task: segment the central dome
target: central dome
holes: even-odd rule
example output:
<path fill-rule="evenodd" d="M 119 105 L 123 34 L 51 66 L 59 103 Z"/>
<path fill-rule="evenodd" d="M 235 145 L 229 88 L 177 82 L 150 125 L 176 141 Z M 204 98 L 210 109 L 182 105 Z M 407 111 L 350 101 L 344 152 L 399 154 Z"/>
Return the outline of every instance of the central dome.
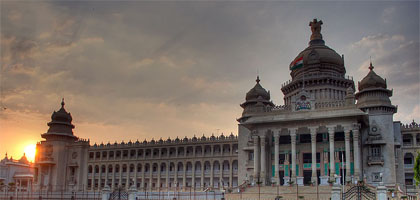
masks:
<path fill-rule="evenodd" d="M 289 68 L 291 72 L 292 79 L 299 78 L 303 77 L 303 71 L 306 74 L 317 73 L 328 74 L 334 76 L 344 77 L 346 71 L 344 65 L 344 58 L 341 56 L 334 50 L 325 45 L 325 43 L 320 32 L 321 30 L 322 21 L 318 21 L 315 19 L 309 23 L 312 33 L 310 41 L 308 47 L 298 54 L 294 60 L 290 63 Z"/>

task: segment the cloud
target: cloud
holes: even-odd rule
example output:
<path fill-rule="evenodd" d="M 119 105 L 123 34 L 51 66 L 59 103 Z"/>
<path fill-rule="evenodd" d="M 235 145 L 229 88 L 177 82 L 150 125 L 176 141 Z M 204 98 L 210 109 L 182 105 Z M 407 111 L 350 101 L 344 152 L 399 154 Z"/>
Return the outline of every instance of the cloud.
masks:
<path fill-rule="evenodd" d="M 407 40 L 404 36 L 399 35 L 376 34 L 363 37 L 362 39 L 350 45 L 350 48 L 353 53 L 357 55 L 372 55 L 372 60 L 376 73 L 387 80 L 388 89 L 393 89 L 392 103 L 399 106 L 399 113 L 395 114 L 395 119 L 401 120 L 406 122 L 412 118 L 417 116 L 414 111 L 418 110 L 420 103 L 420 64 L 418 54 L 419 56 L 419 41 Z M 364 77 L 367 73 L 370 60 L 365 60 L 358 66 L 358 76 Z"/>
<path fill-rule="evenodd" d="M 390 23 L 392 19 L 396 9 L 395 7 L 388 7 L 383 10 L 382 18 L 384 23 Z"/>
<path fill-rule="evenodd" d="M 394 88 L 395 104 L 400 104 L 399 113 L 411 113 L 417 95 L 403 96 L 412 93 L 416 93 L 414 67 L 419 63 L 413 58 L 418 50 L 418 40 L 410 36 L 411 30 L 406 27 L 411 11 L 398 8 L 393 11 L 399 18 L 394 19 L 399 26 L 383 26 L 376 21 L 382 21 L 383 10 L 394 5 L 344 4 L 288 2 L 125 2 L 7 2 L 1 1 L 1 64 L 2 104 L 8 107 L 7 112 L 0 112 L 0 120 L 18 119 L 14 113 L 36 117 L 30 124 L 40 124 L 31 131 L 36 136 L 47 129 L 46 123 L 54 109 L 58 109 L 61 98 L 65 98 L 67 110 L 72 113 L 76 127 L 75 132 L 79 137 L 91 138 L 94 142 L 133 139 L 183 136 L 204 133 L 208 135 L 220 128 L 220 132 L 235 132 L 238 124 L 235 120 L 242 113 L 239 104 L 243 102 L 246 92 L 253 87 L 257 69 L 259 69 L 263 86 L 271 91 L 273 102 L 282 105 L 281 83 L 291 78 L 287 67 L 291 60 L 306 47 L 310 34 L 308 22 L 316 16 L 324 20 L 323 34 L 327 43 L 341 53 L 340 47 L 348 46 L 351 41 L 353 48 L 346 56 L 348 74 L 362 78 L 367 72 L 366 63 L 357 71 L 363 62 L 367 62 L 368 55 L 372 55 L 378 74 L 387 78 L 390 87 Z M 8 135 L 17 129 L 9 128 L 15 125 L 8 123 Z M 354 16 L 356 9 L 361 15 Z M 380 33 L 382 29 L 393 30 Z M 368 19 L 362 24 L 361 19 Z"/>

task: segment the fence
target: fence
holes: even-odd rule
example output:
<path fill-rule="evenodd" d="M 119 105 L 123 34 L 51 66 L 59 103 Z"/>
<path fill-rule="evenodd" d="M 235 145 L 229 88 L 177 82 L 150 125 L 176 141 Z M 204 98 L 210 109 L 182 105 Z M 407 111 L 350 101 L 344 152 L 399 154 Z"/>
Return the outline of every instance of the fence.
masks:
<path fill-rule="evenodd" d="M 66 200 L 64 199 L 73 200 L 101 200 L 101 192 L 98 191 L 94 192 L 82 192 L 84 191 L 78 192 L 13 192 L 8 191 L 4 192 L 0 192 L 0 200 L 60 200 L 58 199 Z"/>
<path fill-rule="evenodd" d="M 194 191 L 188 192 L 175 192 L 171 191 L 169 192 L 137 192 L 137 196 L 136 196 L 138 200 L 154 200 L 152 199 L 161 200 L 172 200 L 175 198 L 178 200 L 220 200 L 224 197 L 223 193 L 219 191 L 199 192 Z"/>

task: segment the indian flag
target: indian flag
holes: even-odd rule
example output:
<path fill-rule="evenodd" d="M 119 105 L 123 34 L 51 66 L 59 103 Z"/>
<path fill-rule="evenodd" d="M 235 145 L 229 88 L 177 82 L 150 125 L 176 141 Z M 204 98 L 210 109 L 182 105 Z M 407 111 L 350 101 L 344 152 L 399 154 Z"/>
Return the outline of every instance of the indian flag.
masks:
<path fill-rule="evenodd" d="M 290 66 L 290 70 L 294 70 L 302 67 L 303 65 L 303 56 L 298 58 L 297 58 L 292 62 Z"/>

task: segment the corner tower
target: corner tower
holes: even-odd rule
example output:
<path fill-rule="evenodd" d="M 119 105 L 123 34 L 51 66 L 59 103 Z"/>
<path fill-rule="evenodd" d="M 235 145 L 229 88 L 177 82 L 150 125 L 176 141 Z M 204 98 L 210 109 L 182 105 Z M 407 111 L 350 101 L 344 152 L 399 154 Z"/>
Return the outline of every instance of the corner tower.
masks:
<path fill-rule="evenodd" d="M 86 165 L 82 164 L 86 162 L 87 149 L 89 148 L 89 141 L 83 140 L 80 139 L 73 134 L 73 130 L 75 127 L 72 123 L 72 116 L 64 107 L 64 98 L 61 103 L 61 107 L 58 111 L 54 111 L 51 117 L 51 121 L 47 124 L 49 128 L 46 133 L 40 134 L 45 140 L 37 143 L 36 149 L 37 153 L 35 157 L 35 183 L 39 190 L 46 191 L 58 191 L 77 190 L 81 190 L 86 183 L 82 181 L 86 178 Z"/>
<path fill-rule="evenodd" d="M 393 114 L 397 112 L 397 107 L 391 104 L 390 98 L 392 95 L 392 90 L 387 89 L 387 85 L 386 80 L 381 77 L 374 72 L 372 63 L 370 63 L 369 69 L 369 73 L 359 82 L 358 87 L 359 92 L 355 95 L 357 102 L 357 107 L 368 114 L 368 121 L 362 134 L 363 150 L 363 170 L 368 183 L 374 184 L 378 182 L 383 182 L 387 185 L 391 186 L 396 184 L 396 163 L 398 163 L 397 159 L 395 155 L 395 150 L 398 149 L 398 143 L 395 143 L 396 133 L 394 133 L 393 120 Z"/>

